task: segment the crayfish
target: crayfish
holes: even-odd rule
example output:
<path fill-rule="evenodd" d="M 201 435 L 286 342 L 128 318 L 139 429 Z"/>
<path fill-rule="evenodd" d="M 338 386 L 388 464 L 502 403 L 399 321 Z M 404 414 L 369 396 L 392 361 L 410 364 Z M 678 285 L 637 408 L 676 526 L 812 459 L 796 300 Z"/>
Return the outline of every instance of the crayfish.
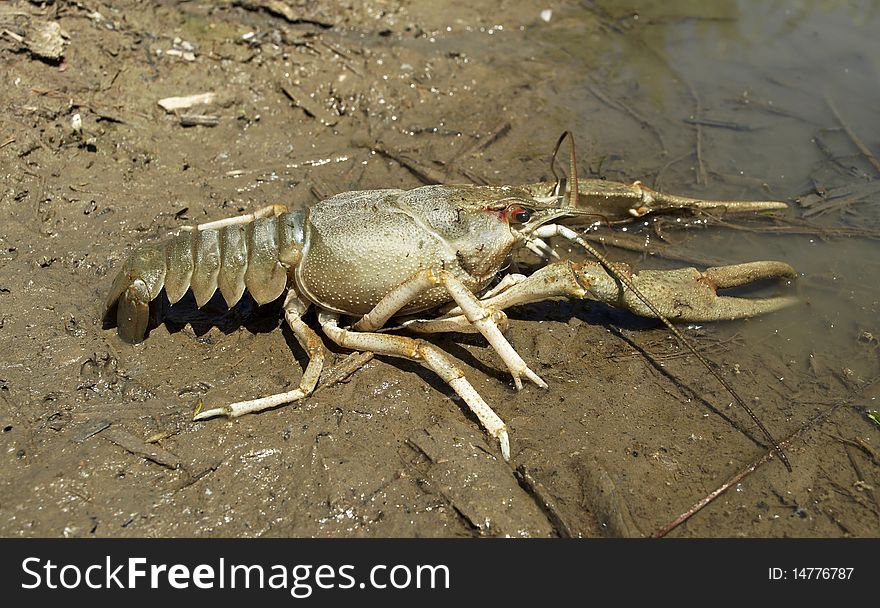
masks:
<path fill-rule="evenodd" d="M 284 296 L 284 318 L 310 359 L 297 388 L 277 394 L 197 411 L 195 421 L 218 416 L 235 417 L 303 399 L 314 391 L 326 359 L 321 337 L 301 318 L 314 305 L 322 332 L 341 347 L 414 360 L 436 373 L 459 395 L 491 436 L 498 440 L 503 459 L 510 460 L 508 429 L 449 356 L 427 340 L 381 331 L 392 319 L 409 333 L 480 332 L 504 362 L 519 390 L 524 379 L 544 389 L 548 384 L 530 368 L 505 337 L 508 307 L 555 297 L 591 298 L 663 321 L 681 340 L 685 339 L 671 322 L 736 319 L 777 310 L 795 301 L 791 296 L 756 299 L 718 296 L 716 290 L 768 278 L 793 278 L 797 274 L 787 263 L 763 261 L 698 270 L 691 268 L 633 273 L 626 264 L 612 264 L 590 246 L 576 231 L 556 221 L 575 216 L 600 216 L 617 220 L 678 208 L 725 208 L 729 211 L 752 211 L 785 208 L 785 203 L 699 200 L 658 193 L 637 182 L 631 185 L 593 179 L 577 180 L 573 149 L 570 179 L 516 186 L 434 185 L 407 190 L 389 189 L 345 192 L 331 197 L 306 210 L 289 211 L 281 205 L 184 230 L 164 243 L 142 245 L 132 253 L 115 278 L 106 303 L 108 311 L 117 308 L 118 333 L 127 343 L 143 341 L 148 327 L 149 305 L 164 289 L 171 304 L 178 302 L 190 288 L 200 308 L 219 290 L 229 307 L 237 304 L 246 288 L 259 305 Z M 514 251 L 523 246 L 550 262 L 529 276 L 504 272 Z M 578 262 L 562 260 L 546 240 L 558 236 L 591 252 L 598 261 Z M 788 464 L 778 444 L 721 376 L 686 343 L 745 408 Z"/>

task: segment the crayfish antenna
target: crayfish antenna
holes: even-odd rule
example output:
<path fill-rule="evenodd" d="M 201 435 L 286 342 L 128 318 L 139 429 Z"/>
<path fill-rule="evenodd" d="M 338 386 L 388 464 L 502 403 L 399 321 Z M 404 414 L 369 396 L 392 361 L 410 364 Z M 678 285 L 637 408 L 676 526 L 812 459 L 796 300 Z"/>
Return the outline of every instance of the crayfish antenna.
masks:
<path fill-rule="evenodd" d="M 556 184 L 554 188 L 554 194 L 558 196 L 564 196 L 566 188 L 566 181 L 564 177 L 559 177 L 556 172 L 555 168 L 556 158 L 563 141 L 568 137 L 570 145 L 570 183 L 568 188 L 569 198 L 569 207 L 573 209 L 578 207 L 578 197 L 579 191 L 578 184 L 576 154 L 574 137 L 570 131 L 566 130 L 560 136 L 554 148 L 550 164 L 551 172 L 556 180 Z"/>
<path fill-rule="evenodd" d="M 634 284 L 631 279 L 619 271 L 598 251 L 583 239 L 577 236 L 576 242 L 597 259 L 597 260 L 608 273 L 636 295 L 685 347 L 694 355 L 731 395 L 739 406 L 744 409 L 764 435 L 789 472 L 792 468 L 787 456 L 779 443 L 751 409 L 734 389 L 684 335 Z M 567 136 L 570 140 L 570 173 L 571 179 L 568 203 L 571 210 L 578 207 L 578 190 L 574 139 L 570 131 L 564 131 L 557 142 L 551 161 L 551 169 L 557 181 L 555 194 L 564 195 L 564 178 L 557 177 L 554 166 L 556 157 L 562 143 Z M 667 197 L 667 201 L 677 198 L 681 201 L 688 200 L 681 197 Z M 713 201 L 717 205 L 719 201 Z"/>

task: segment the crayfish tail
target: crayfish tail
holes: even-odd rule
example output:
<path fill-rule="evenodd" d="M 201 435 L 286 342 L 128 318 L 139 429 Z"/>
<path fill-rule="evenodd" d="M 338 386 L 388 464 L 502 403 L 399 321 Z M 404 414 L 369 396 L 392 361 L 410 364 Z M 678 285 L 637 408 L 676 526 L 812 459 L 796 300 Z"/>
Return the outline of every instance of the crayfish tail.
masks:
<path fill-rule="evenodd" d="M 117 317 L 118 334 L 123 341 L 130 343 L 138 343 L 144 339 L 149 318 L 149 309 L 150 295 L 145 282 L 136 279 L 125 291 L 118 300 Z"/>

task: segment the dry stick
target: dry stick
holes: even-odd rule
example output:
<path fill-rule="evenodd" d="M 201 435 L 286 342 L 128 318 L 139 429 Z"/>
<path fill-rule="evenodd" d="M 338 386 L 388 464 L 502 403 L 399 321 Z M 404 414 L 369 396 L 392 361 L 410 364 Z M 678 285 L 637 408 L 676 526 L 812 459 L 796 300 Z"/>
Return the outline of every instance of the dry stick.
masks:
<path fill-rule="evenodd" d="M 868 148 L 854 132 L 843 119 L 834 104 L 827 89 L 824 94 L 825 101 L 835 118 L 851 140 L 874 168 L 880 173 L 880 161 Z"/>
<path fill-rule="evenodd" d="M 761 457 L 733 476 L 674 520 L 660 528 L 651 537 L 660 538 L 665 536 L 705 507 L 733 486 L 738 483 L 761 466 L 773 458 L 777 448 L 773 448 L 764 453 Z M 819 413 L 809 420 L 801 427 L 780 443 L 779 447 L 784 447 L 804 434 L 814 426 L 828 418 L 842 407 L 851 403 L 852 399 L 840 402 L 828 409 Z M 880 376 L 876 376 L 865 385 L 859 392 L 863 392 L 876 383 Z"/>

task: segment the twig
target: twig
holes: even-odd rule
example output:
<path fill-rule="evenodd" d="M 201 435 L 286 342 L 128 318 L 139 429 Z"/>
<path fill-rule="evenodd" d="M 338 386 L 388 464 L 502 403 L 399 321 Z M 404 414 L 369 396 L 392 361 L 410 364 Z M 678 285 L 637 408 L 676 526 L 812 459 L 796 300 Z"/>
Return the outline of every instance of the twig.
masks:
<path fill-rule="evenodd" d="M 218 125 L 220 120 L 218 116 L 195 114 L 185 114 L 180 116 L 180 124 L 185 127 L 200 126 L 212 127 Z"/>
<path fill-rule="evenodd" d="M 643 346 L 627 335 L 619 328 L 611 327 L 610 331 L 633 349 L 641 353 L 648 370 L 666 379 L 680 391 L 677 397 L 674 393 L 666 391 L 665 387 L 660 386 L 669 396 L 676 400 L 683 394 L 691 400 L 699 403 L 741 434 L 762 448 L 766 445 L 757 438 L 752 431 L 742 426 L 739 422 L 717 407 L 702 394 L 676 376 L 668 367 L 655 358 L 650 349 L 651 345 Z M 696 351 L 687 350 L 688 354 L 692 354 Z M 696 356 L 703 356 L 698 352 Z"/>
<path fill-rule="evenodd" d="M 817 205 L 804 211 L 803 217 L 808 218 L 819 215 L 842 209 L 851 205 L 859 203 L 863 201 L 873 193 L 867 193 L 857 192 L 848 196 L 842 197 L 836 200 L 830 200 L 821 205 Z"/>
<path fill-rule="evenodd" d="M 334 126 L 338 121 L 338 117 L 317 104 L 312 103 L 308 95 L 297 87 L 292 85 L 288 86 L 280 83 L 279 87 L 281 91 L 293 104 L 293 105 L 302 109 L 306 115 L 317 120 L 322 124 L 326 126 Z"/>
<path fill-rule="evenodd" d="M 693 125 L 698 125 L 717 128 L 722 128 L 737 131 L 755 131 L 765 128 L 761 126 L 753 126 L 727 121 L 705 118 L 685 118 L 683 122 Z"/>
<path fill-rule="evenodd" d="M 4 148 L 9 145 L 15 142 L 17 138 L 13 137 L 12 137 L 2 143 L 0 143 L 0 149 Z"/>
<path fill-rule="evenodd" d="M 707 345 L 699 349 L 702 352 L 715 352 L 730 344 L 742 344 L 741 337 L 738 333 L 729 338 L 722 340 L 718 340 L 713 344 Z M 662 353 L 657 353 L 652 350 L 652 357 L 659 361 L 667 361 L 686 357 L 691 355 L 689 351 L 682 351 Z M 638 351 L 633 352 L 609 355 L 608 360 L 614 362 L 619 362 L 642 356 Z"/>
<path fill-rule="evenodd" d="M 174 484 L 167 490 L 166 495 L 173 495 L 193 485 L 215 471 L 225 462 L 222 458 L 214 461 L 201 471 L 195 474 L 190 474 L 186 469 L 182 469 L 184 476 L 181 480 Z"/>
<path fill-rule="evenodd" d="M 322 390 L 330 387 L 345 380 L 369 362 L 375 355 L 371 352 L 352 352 L 343 361 L 321 375 L 318 385 L 313 394 L 316 394 Z"/>
<path fill-rule="evenodd" d="M 362 77 L 364 75 L 351 65 L 351 57 L 339 50 L 333 45 L 322 38 L 318 41 L 333 53 L 342 59 L 343 66 L 357 76 Z"/>
<path fill-rule="evenodd" d="M 773 448 L 764 453 L 761 457 L 736 474 L 671 522 L 658 529 L 651 537 L 657 538 L 663 537 L 685 522 L 733 486 L 749 475 L 762 465 L 774 458 L 776 450 Z M 804 434 L 814 426 L 828 418 L 842 407 L 851 403 L 852 399 L 838 402 L 828 409 L 815 415 L 802 426 L 779 444 L 783 448 Z M 865 391 L 877 382 L 880 376 L 873 378 L 861 388 L 860 393 Z"/>
<path fill-rule="evenodd" d="M 692 156 L 693 152 L 689 150 L 689 151 L 670 160 L 658 171 L 653 184 L 653 188 L 656 190 L 662 190 L 662 179 L 665 172 L 673 165 Z"/>
<path fill-rule="evenodd" d="M 641 254 L 646 254 L 650 253 L 652 258 L 660 258 L 690 263 L 708 267 L 725 265 L 725 261 L 721 258 L 703 256 L 663 243 L 652 241 L 649 246 L 648 239 L 643 236 L 632 235 L 616 232 L 603 233 L 598 232 L 594 233 L 587 233 L 583 236 L 588 242 L 600 244 L 607 247 L 612 247 Z"/>
<path fill-rule="evenodd" d="M 137 437 L 120 428 L 112 427 L 101 432 L 102 437 L 135 455 L 146 459 L 173 470 L 178 469 L 181 465 L 181 461 L 180 457 L 158 446 L 149 444 Z"/>
<path fill-rule="evenodd" d="M 700 215 L 711 220 L 713 226 L 752 233 L 791 234 L 809 235 L 824 239 L 834 237 L 857 237 L 873 239 L 880 239 L 880 231 L 860 228 L 826 228 L 807 221 L 794 218 L 784 218 L 776 216 L 772 218 L 774 225 L 770 226 L 752 226 L 748 225 L 749 220 L 741 219 L 736 223 L 726 221 L 704 210 L 699 210 Z"/>
<path fill-rule="evenodd" d="M 652 132 L 660 144 L 662 156 L 666 156 L 668 152 L 667 147 L 661 133 L 657 127 L 633 109 L 621 101 L 612 99 L 609 97 L 595 85 L 590 85 L 588 88 L 600 101 L 613 108 L 624 112 L 629 115 Z"/>
<path fill-rule="evenodd" d="M 824 96 L 825 101 L 835 118 L 851 140 L 874 168 L 880 174 L 880 162 L 877 158 L 848 125 L 843 119 L 834 104 L 827 89 L 826 90 Z"/>
<path fill-rule="evenodd" d="M 701 120 L 702 108 L 700 99 L 695 89 L 688 79 L 679 73 L 679 76 L 690 92 L 695 104 L 694 113 L 694 117 L 696 132 L 696 154 L 698 165 L 697 185 L 708 185 L 708 177 L 702 155 L 702 124 Z"/>
<path fill-rule="evenodd" d="M 866 483 L 866 478 L 861 468 L 856 460 L 852 446 L 844 445 L 844 449 L 847 455 L 849 461 L 856 475 L 858 484 L 863 484 L 865 491 L 871 499 L 875 507 L 876 513 L 880 513 L 880 502 L 879 502 L 873 487 Z"/>
<path fill-rule="evenodd" d="M 702 105 L 696 90 L 688 79 L 668 61 L 666 57 L 649 44 L 642 42 L 643 47 L 657 58 L 672 75 L 680 80 L 687 88 L 695 104 L 693 120 L 698 121 L 695 125 L 696 133 L 696 155 L 698 163 L 697 184 L 708 185 L 708 178 L 704 162 L 702 156 L 702 126 L 700 123 L 702 111 Z"/>
<path fill-rule="evenodd" d="M 792 111 L 775 105 L 771 102 L 766 102 L 749 98 L 746 95 L 732 100 L 736 105 L 733 110 L 742 109 L 748 109 L 748 108 L 760 110 L 772 114 L 782 116 L 798 120 L 814 126 L 819 126 L 817 122 Z"/>
<path fill-rule="evenodd" d="M 560 538 L 573 538 L 574 536 L 570 527 L 561 517 L 556 502 L 542 483 L 534 478 L 531 472 L 526 466 L 521 464 L 517 468 L 515 472 L 515 476 L 520 485 L 533 499 L 537 505 L 545 515 L 550 523 L 556 531 Z"/>
<path fill-rule="evenodd" d="M 815 135 L 812 140 L 820 150 L 836 168 L 842 172 L 843 174 L 855 177 L 861 176 L 864 173 L 855 167 L 846 165 L 840 161 L 828 145 L 819 135 Z"/>
<path fill-rule="evenodd" d="M 463 157 L 474 152 L 481 152 L 506 135 L 511 129 L 511 123 L 505 121 L 494 128 L 487 137 L 483 138 L 478 134 L 470 138 L 459 148 L 451 159 L 445 164 L 451 165 L 455 159 Z"/>
<path fill-rule="evenodd" d="M 476 150 L 483 151 L 500 139 L 507 135 L 510 131 L 512 126 L 510 122 L 505 121 L 497 126 L 487 137 L 479 141 L 478 145 L 476 146 Z"/>
<path fill-rule="evenodd" d="M 827 434 L 829 437 L 846 445 L 861 450 L 872 462 L 876 466 L 880 466 L 880 457 L 872 447 L 864 442 L 865 441 L 857 437 L 857 440 L 851 440 L 838 435 Z"/>
<path fill-rule="evenodd" d="M 411 158 L 388 149 L 381 145 L 377 144 L 367 146 L 377 153 L 386 158 L 394 161 L 407 170 L 418 179 L 427 185 L 438 184 L 443 184 L 446 180 L 445 174 L 419 162 Z"/>

